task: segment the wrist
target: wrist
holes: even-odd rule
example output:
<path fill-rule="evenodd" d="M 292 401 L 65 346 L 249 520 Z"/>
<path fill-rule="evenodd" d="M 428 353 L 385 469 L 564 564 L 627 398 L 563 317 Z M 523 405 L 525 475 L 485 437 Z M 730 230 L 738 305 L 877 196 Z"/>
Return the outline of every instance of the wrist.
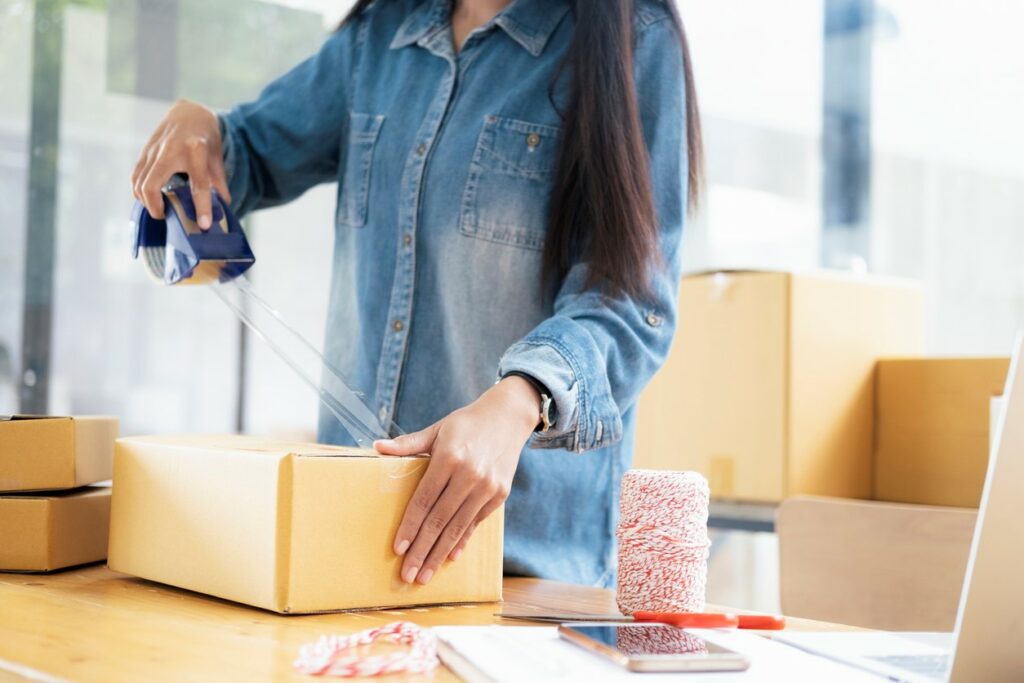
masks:
<path fill-rule="evenodd" d="M 495 385 L 495 389 L 501 391 L 505 397 L 507 407 L 510 413 L 520 418 L 525 429 L 532 433 L 536 428 L 540 420 L 542 398 L 540 393 L 531 382 L 520 376 L 511 375 L 504 378 Z"/>

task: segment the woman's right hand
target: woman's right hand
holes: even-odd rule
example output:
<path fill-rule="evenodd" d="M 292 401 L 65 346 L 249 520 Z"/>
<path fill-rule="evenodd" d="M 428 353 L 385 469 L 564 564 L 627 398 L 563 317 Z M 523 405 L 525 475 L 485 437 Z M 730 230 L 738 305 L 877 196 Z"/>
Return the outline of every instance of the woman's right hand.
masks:
<path fill-rule="evenodd" d="M 142 203 L 154 218 L 164 219 L 164 207 L 161 189 L 176 172 L 188 174 L 198 225 L 205 230 L 212 225 L 211 187 L 216 189 L 224 200 L 230 202 L 223 160 L 222 144 L 217 117 L 212 111 L 194 102 L 179 100 L 173 105 L 152 135 L 142 151 L 131 176 L 134 196 Z"/>

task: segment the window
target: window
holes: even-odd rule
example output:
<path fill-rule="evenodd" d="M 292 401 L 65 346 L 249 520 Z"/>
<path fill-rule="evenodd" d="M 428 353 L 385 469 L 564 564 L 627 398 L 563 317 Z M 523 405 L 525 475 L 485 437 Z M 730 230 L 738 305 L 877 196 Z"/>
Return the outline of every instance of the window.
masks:
<path fill-rule="evenodd" d="M 691 43 L 706 134 L 709 180 L 706 207 L 687 229 L 685 257 L 687 270 L 728 267 L 811 268 L 825 265 L 918 278 L 928 290 L 928 350 L 948 354 L 1006 353 L 1024 310 L 1024 276 L 1017 264 L 1024 247 L 1024 130 L 1024 92 L 1017 86 L 1024 63 L 1014 32 L 1024 8 L 995 0 L 941 4 L 898 0 L 801 0 L 770 2 L 678 0 Z M 137 153 L 171 101 L 186 96 L 220 109 L 257 94 L 263 84 L 314 51 L 350 4 L 313 0 L 212 0 L 0 0 L 0 326 L 0 412 L 113 413 L 123 416 L 125 432 L 233 430 L 313 435 L 317 398 L 259 343 L 249 343 L 228 311 L 202 288 L 161 288 L 128 258 L 130 197 L 127 178 Z M 258 213 L 246 222 L 260 265 L 252 272 L 256 287 L 304 335 L 318 343 L 323 339 L 335 190 L 324 185 L 289 206 Z"/>

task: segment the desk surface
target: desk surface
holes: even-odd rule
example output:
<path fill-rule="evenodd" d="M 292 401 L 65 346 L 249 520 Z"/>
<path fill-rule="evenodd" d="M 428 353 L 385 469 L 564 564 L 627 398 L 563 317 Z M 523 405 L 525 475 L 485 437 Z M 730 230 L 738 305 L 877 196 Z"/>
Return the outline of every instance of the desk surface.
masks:
<path fill-rule="evenodd" d="M 403 619 L 429 626 L 448 624 L 523 624 L 492 616 L 503 607 L 511 611 L 572 611 L 593 613 L 616 612 L 612 591 L 534 579 L 508 578 L 504 584 L 504 605 L 497 603 L 340 614 L 284 616 L 118 574 L 100 565 L 46 575 L 0 573 L 0 681 L 12 679 L 11 673 L 42 679 L 105 680 L 317 680 L 294 673 L 290 667 L 300 646 L 326 633 L 347 633 Z M 843 630 L 848 627 L 790 618 L 788 627 L 803 630 Z M 415 681 L 457 681 L 451 673 L 441 667 L 431 675 L 408 678 Z"/>

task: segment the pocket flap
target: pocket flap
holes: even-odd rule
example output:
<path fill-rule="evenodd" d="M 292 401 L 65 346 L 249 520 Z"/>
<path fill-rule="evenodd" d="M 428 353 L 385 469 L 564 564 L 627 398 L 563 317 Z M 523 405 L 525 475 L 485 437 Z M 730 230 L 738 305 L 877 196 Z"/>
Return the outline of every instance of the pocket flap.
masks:
<path fill-rule="evenodd" d="M 533 177 L 550 175 L 557 165 L 561 128 L 490 115 L 486 119 L 479 142 L 479 149 L 488 159 L 482 160 L 492 170 L 513 175 L 523 175 Z"/>

